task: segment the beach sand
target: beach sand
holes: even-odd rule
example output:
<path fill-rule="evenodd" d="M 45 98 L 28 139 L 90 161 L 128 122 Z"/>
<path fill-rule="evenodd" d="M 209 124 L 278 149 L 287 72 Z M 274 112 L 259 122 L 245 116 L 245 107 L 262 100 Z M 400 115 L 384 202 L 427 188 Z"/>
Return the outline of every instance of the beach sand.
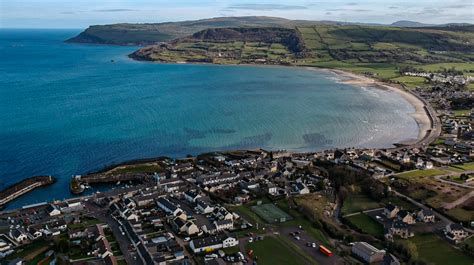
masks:
<path fill-rule="evenodd" d="M 409 114 L 414 118 L 418 125 L 419 129 L 418 139 L 409 139 L 397 144 L 410 145 L 415 144 L 426 136 L 428 132 L 432 129 L 432 124 L 429 115 L 425 109 L 425 103 L 413 94 L 398 86 L 394 84 L 389 84 L 364 76 L 341 70 L 331 69 L 315 69 L 321 71 L 326 71 L 331 72 L 340 76 L 344 79 L 340 82 L 357 86 L 374 87 L 385 89 L 392 91 L 400 95 L 412 105 L 414 106 L 416 112 Z M 316 68 L 308 68 L 313 70 Z"/>

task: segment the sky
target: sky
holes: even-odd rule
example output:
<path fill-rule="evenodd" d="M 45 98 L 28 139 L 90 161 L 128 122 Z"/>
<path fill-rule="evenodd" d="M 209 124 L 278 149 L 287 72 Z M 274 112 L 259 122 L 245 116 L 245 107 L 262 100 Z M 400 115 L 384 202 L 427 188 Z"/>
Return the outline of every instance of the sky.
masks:
<path fill-rule="evenodd" d="M 223 0 L 212 1 L 208 0 L 174 0 L 168 1 L 158 0 L 0 0 L 0 28 L 85 28 L 90 25 L 116 23 L 120 22 L 139 23 L 177 21 L 226 16 L 272 16 L 293 19 L 318 20 L 328 20 L 350 22 L 382 23 L 387 24 L 401 20 L 409 20 L 433 24 L 460 22 L 474 23 L 474 0 L 339 0 L 292 0 L 281 1 L 277 0 L 269 1 Z"/>

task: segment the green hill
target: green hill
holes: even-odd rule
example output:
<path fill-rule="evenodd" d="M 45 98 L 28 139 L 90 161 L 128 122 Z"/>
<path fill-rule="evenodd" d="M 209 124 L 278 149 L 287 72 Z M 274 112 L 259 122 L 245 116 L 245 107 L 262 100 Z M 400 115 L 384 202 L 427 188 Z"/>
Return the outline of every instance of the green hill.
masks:
<path fill-rule="evenodd" d="M 104 25 L 97 25 L 91 26 L 77 36 L 66 41 L 69 42 L 106 44 L 125 45 L 143 45 L 154 44 L 160 42 L 166 42 L 178 38 L 184 37 L 208 28 L 237 27 L 294 27 L 298 22 L 280 18 L 257 16 L 250 16 L 248 17 L 230 17 L 214 18 L 191 21 L 176 22 L 137 24 L 124 23 L 120 24 Z M 303 24 L 307 22 L 300 22 Z"/>

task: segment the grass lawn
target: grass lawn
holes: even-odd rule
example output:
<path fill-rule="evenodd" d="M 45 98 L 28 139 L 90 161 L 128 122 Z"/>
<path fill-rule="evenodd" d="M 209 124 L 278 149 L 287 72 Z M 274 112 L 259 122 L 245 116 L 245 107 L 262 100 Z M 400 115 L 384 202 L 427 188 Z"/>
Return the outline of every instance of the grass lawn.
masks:
<path fill-rule="evenodd" d="M 163 171 L 163 169 L 160 165 L 154 164 L 139 164 L 135 165 L 128 165 L 119 167 L 111 171 L 114 173 L 150 173 L 159 172 Z"/>
<path fill-rule="evenodd" d="M 462 109 L 460 110 L 453 110 L 454 115 L 457 116 L 469 116 L 471 110 L 469 109 Z"/>
<path fill-rule="evenodd" d="M 279 264 L 284 265 L 288 264 L 297 265 L 301 265 L 308 264 L 305 258 L 300 254 L 292 250 L 281 237 L 271 237 L 269 236 L 262 240 L 250 243 L 246 246 L 246 250 L 252 249 L 254 252 L 253 257 L 256 258 L 258 257 L 258 264 L 263 265 L 277 265 Z"/>
<path fill-rule="evenodd" d="M 369 216 L 365 214 L 359 214 L 354 216 L 346 217 L 348 221 L 358 228 L 364 233 L 369 234 L 376 236 L 383 236 L 384 232 L 384 229 L 382 225 L 373 219 Z"/>
<path fill-rule="evenodd" d="M 403 178 L 420 177 L 427 177 L 432 176 L 441 175 L 446 173 L 446 171 L 438 169 L 430 169 L 426 170 L 416 170 L 398 174 L 395 176 Z"/>
<path fill-rule="evenodd" d="M 48 250 L 49 246 L 49 242 L 47 242 L 43 240 L 37 240 L 32 243 L 24 246 L 22 246 L 16 249 L 15 253 L 12 254 L 6 257 L 7 260 L 12 260 L 18 258 L 22 258 L 26 260 L 31 260 L 37 256 L 38 255 Z"/>
<path fill-rule="evenodd" d="M 292 219 L 292 217 L 282 210 L 276 206 L 271 203 L 266 203 L 268 204 L 256 205 L 251 207 L 252 210 L 256 213 L 268 223 L 274 223 L 279 222 L 283 220 L 287 221 Z"/>
<path fill-rule="evenodd" d="M 402 76 L 392 79 L 392 80 L 400 82 L 411 88 L 415 88 L 415 87 L 424 85 L 425 83 L 425 78 L 421 77 L 406 76 Z"/>
<path fill-rule="evenodd" d="M 100 224 L 101 222 L 100 220 L 92 218 L 87 217 L 83 217 L 82 219 L 81 217 L 81 222 L 79 223 L 67 225 L 72 229 L 79 228 L 85 228 L 93 225 Z"/>
<path fill-rule="evenodd" d="M 474 169 L 474 162 L 470 162 L 472 163 L 468 163 L 460 165 L 454 165 L 449 168 L 452 169 L 456 171 L 473 171 Z"/>
<path fill-rule="evenodd" d="M 474 220 L 474 211 L 470 211 L 462 208 L 463 207 L 458 206 L 458 207 L 448 210 L 447 213 L 450 216 L 455 218 L 460 221 L 465 222 L 469 222 L 473 220 Z"/>
<path fill-rule="evenodd" d="M 358 212 L 365 210 L 381 207 L 380 203 L 375 201 L 367 196 L 363 194 L 356 194 L 354 195 L 350 195 L 344 200 L 343 205 L 341 210 L 343 215 Z"/>
<path fill-rule="evenodd" d="M 472 265 L 473 259 L 466 254 L 461 251 L 456 249 L 451 246 L 447 242 L 440 238 L 436 235 L 432 234 L 417 234 L 416 236 L 408 240 L 412 242 L 416 245 L 419 258 L 424 260 L 428 263 L 444 265 Z M 403 240 L 398 241 L 403 243 Z"/>
<path fill-rule="evenodd" d="M 288 209 L 288 204 L 286 200 L 281 200 L 277 202 L 277 206 L 284 211 L 290 214 L 293 218 L 293 220 L 283 223 L 279 224 L 280 226 L 291 227 L 297 227 L 301 225 L 305 231 L 315 239 L 322 242 L 325 246 L 329 247 L 330 246 L 329 242 L 327 238 L 321 230 L 315 227 L 313 223 L 300 213 L 293 209 Z"/>
<path fill-rule="evenodd" d="M 391 204 L 396 205 L 402 208 L 403 209 L 413 211 L 414 211 L 420 208 L 416 206 L 400 197 L 396 196 L 390 196 L 390 197 L 382 199 L 382 202 L 386 205 Z"/>

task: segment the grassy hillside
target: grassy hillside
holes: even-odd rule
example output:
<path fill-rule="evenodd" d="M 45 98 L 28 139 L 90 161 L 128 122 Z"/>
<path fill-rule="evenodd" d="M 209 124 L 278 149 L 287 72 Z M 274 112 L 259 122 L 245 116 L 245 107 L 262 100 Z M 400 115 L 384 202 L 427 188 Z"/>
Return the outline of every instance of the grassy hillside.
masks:
<path fill-rule="evenodd" d="M 173 41 L 167 44 L 152 46 L 141 49 L 132 54 L 130 57 L 141 60 L 148 60 L 164 62 L 197 62 L 220 63 L 258 63 L 287 64 L 294 62 L 299 58 L 304 58 L 306 49 L 301 34 L 296 29 L 282 28 L 216 28 L 201 31 L 187 37 Z"/>
<path fill-rule="evenodd" d="M 193 21 L 174 22 L 141 24 L 133 24 L 127 23 L 107 25 L 97 25 L 91 26 L 77 36 L 67 40 L 67 42 L 90 43 L 106 44 L 125 45 L 145 45 L 154 44 L 158 42 L 166 42 L 178 38 L 184 37 L 209 28 L 236 27 L 276 27 L 291 28 L 297 25 L 303 25 L 310 22 L 298 22 L 280 18 L 257 16 L 259 17 L 252 16 L 248 17 L 228 17 L 205 19 Z"/>

